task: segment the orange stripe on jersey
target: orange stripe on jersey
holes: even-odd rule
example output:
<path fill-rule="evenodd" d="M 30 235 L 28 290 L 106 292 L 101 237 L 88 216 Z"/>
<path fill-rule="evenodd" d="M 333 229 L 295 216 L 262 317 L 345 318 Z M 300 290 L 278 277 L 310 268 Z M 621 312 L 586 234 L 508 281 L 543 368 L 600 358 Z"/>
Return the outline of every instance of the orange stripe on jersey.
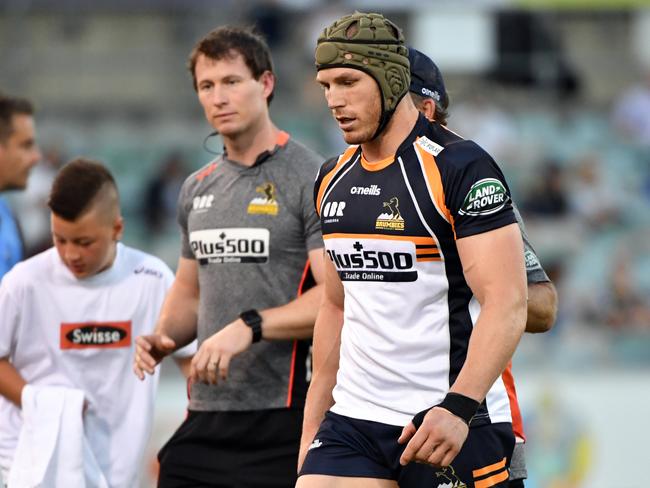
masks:
<path fill-rule="evenodd" d="M 519 406 L 512 370 L 512 364 L 510 361 L 502 374 L 502 379 L 508 395 L 512 419 L 512 425 L 515 436 L 523 440 L 525 440 L 522 417 Z"/>
<path fill-rule="evenodd" d="M 286 145 L 286 144 L 290 139 L 290 134 L 284 131 L 280 131 L 278 135 L 276 140 L 276 144 L 281 147 Z"/>
<path fill-rule="evenodd" d="M 450 211 L 446 206 L 444 192 L 441 175 L 433 155 L 423 149 L 419 145 L 415 144 L 414 146 L 419 155 L 422 160 L 425 174 L 431 193 L 431 197 L 439 210 L 447 221 L 452 225 L 452 230 L 454 227 L 454 221 Z"/>
<path fill-rule="evenodd" d="M 209 165 L 209 166 L 202 170 L 196 175 L 196 179 L 200 181 L 211 174 L 217 167 L 217 163 L 215 162 Z"/>
<path fill-rule="evenodd" d="M 394 162 L 395 156 L 393 155 L 376 162 L 371 163 L 366 160 L 363 154 L 361 156 L 361 163 L 364 169 L 371 171 L 379 171 L 387 167 Z"/>
<path fill-rule="evenodd" d="M 338 161 L 334 168 L 326 175 L 323 178 L 320 185 L 317 197 L 316 206 L 317 213 L 318 213 L 320 217 L 320 210 L 324 194 L 331 180 L 341 166 L 347 162 L 354 154 L 359 146 L 351 146 L 340 156 Z"/>
<path fill-rule="evenodd" d="M 337 233 L 323 235 L 323 239 L 347 238 L 352 239 L 376 239 L 391 240 L 410 241 L 416 245 L 428 245 L 437 246 L 433 238 L 429 237 L 408 236 L 373 234 L 359 234 Z"/>
<path fill-rule="evenodd" d="M 503 471 L 488 478 L 481 480 L 474 480 L 474 488 L 488 488 L 496 485 L 504 480 L 508 479 L 509 475 L 508 470 L 503 469 Z"/>
<path fill-rule="evenodd" d="M 498 462 L 473 471 L 472 472 L 473 477 L 476 478 L 496 471 L 505 468 L 506 462 L 505 456 L 501 461 Z"/>
<path fill-rule="evenodd" d="M 286 403 L 286 407 L 291 407 L 291 402 L 293 390 L 294 382 L 295 370 L 297 349 L 298 345 L 298 341 L 294 339 L 293 344 L 289 381 L 288 390 Z"/>

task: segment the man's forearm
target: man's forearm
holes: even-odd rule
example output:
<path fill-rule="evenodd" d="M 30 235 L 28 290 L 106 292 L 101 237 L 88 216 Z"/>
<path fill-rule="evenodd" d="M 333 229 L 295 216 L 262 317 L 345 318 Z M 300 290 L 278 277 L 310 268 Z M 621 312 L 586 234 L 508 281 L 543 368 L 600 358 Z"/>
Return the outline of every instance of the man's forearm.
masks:
<path fill-rule="evenodd" d="M 526 314 L 525 298 L 522 296 L 520 300 L 511 301 L 509 304 L 497 303 L 483 305 L 470 339 L 467 357 L 464 365 L 456 381 L 450 391 L 460 393 L 481 402 L 493 384 L 502 373 L 510 360 L 524 331 Z"/>
<path fill-rule="evenodd" d="M 185 346 L 194 340 L 196 336 L 198 313 L 198 297 L 186 290 L 179 283 L 174 283 L 165 299 L 156 327 L 155 332 L 161 334 L 169 336 L 176 344 L 177 350 Z"/>
<path fill-rule="evenodd" d="M 553 326 L 555 322 L 557 313 L 557 293 L 554 285 L 550 282 L 529 284 L 528 289 L 528 306 L 526 328 L 526 332 L 533 333 L 541 333 L 549 331 Z"/>
<path fill-rule="evenodd" d="M 4 358 L 0 360 L 0 394 L 16 405 L 21 409 L 21 396 L 23 387 L 27 384 L 24 379 L 9 360 Z"/>
<path fill-rule="evenodd" d="M 285 305 L 260 311 L 263 320 L 262 327 L 263 338 L 270 340 L 297 339 L 307 339 L 312 337 L 319 306 L 322 300 L 324 284 L 319 284 L 310 289 L 295 299 Z"/>

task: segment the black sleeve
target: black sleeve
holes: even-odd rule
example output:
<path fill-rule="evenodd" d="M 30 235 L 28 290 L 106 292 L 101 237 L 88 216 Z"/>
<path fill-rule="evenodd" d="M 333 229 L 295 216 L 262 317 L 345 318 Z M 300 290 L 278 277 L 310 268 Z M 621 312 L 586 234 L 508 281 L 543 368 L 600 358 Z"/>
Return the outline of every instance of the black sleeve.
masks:
<path fill-rule="evenodd" d="M 512 207 L 511 195 L 503 173 L 491 157 L 477 145 L 469 140 L 446 148 L 441 167 L 441 172 L 446 205 L 452 217 L 456 238 L 461 238 L 493 230 L 517 222 Z"/>

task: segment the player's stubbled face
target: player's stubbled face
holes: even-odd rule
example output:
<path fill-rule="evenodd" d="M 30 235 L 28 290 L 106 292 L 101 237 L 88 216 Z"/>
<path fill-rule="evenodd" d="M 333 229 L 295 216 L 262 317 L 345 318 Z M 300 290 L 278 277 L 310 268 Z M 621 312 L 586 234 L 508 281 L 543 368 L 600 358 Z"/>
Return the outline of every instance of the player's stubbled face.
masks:
<path fill-rule="evenodd" d="M 95 208 L 83 214 L 76 221 L 68 221 L 54 214 L 51 215 L 51 227 L 54 244 L 63 263 L 77 279 L 82 279 L 92 276 L 110 267 L 114 261 L 116 249 L 116 242 L 122 233 L 122 221 L 120 217 L 112 218 L 101 214 L 101 209 Z"/>
<path fill-rule="evenodd" d="M 323 89 L 328 106 L 343 133 L 343 137 L 348 144 L 360 144 L 370 141 L 378 127 L 381 109 L 380 94 L 378 85 L 372 77 L 360 70 L 348 68 L 331 68 L 318 71 L 316 79 Z"/>
<path fill-rule="evenodd" d="M 256 124 L 263 120 L 263 115 L 267 109 L 267 98 L 273 90 L 274 76 L 268 71 L 262 74 L 258 80 L 254 78 L 243 57 L 239 54 L 233 53 L 233 57 L 225 57 L 217 61 L 200 54 L 195 67 L 195 74 L 197 82 L 197 93 L 207 119 L 214 129 L 225 137 L 233 138 L 248 131 Z"/>

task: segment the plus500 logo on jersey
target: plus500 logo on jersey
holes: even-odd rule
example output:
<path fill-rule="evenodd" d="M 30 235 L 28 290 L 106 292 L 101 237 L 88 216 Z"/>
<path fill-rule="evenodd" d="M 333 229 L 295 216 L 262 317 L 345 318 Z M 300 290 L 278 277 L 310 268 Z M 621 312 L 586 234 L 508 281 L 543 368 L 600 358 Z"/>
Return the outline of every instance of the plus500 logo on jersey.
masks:
<path fill-rule="evenodd" d="M 123 321 L 121 322 L 62 323 L 60 331 L 60 346 L 61 350 L 70 349 L 103 348 L 117 348 L 130 347 L 131 343 L 131 321 Z"/>
<path fill-rule="evenodd" d="M 415 245 L 409 241 L 358 239 L 328 239 L 326 242 L 328 255 L 336 267 L 342 281 L 369 281 L 392 282 L 405 282 L 416 281 L 418 276 L 417 272 L 414 268 L 415 256 Z"/>
<path fill-rule="evenodd" d="M 227 263 L 263 263 L 268 262 L 270 234 L 269 230 L 264 228 L 225 228 L 221 229 L 210 229 L 190 232 L 190 244 L 196 258 L 201 265 L 212 263 L 220 264 Z"/>

